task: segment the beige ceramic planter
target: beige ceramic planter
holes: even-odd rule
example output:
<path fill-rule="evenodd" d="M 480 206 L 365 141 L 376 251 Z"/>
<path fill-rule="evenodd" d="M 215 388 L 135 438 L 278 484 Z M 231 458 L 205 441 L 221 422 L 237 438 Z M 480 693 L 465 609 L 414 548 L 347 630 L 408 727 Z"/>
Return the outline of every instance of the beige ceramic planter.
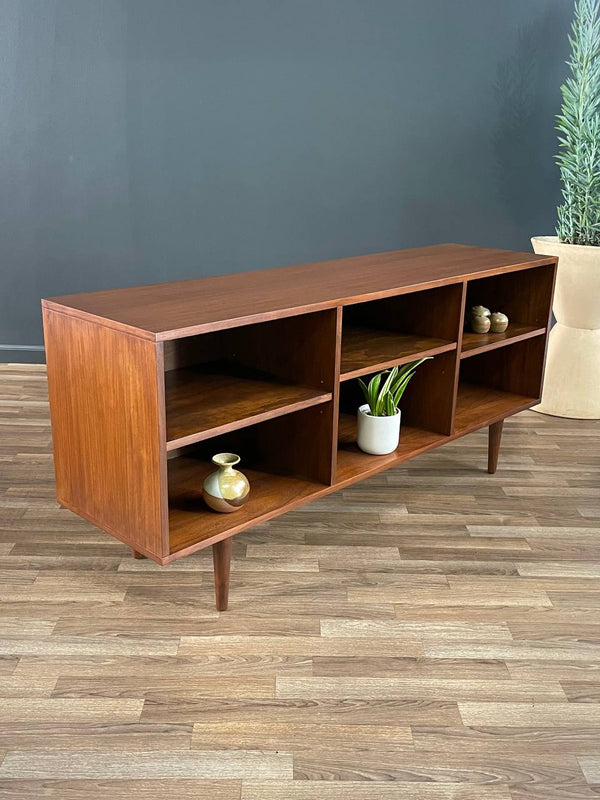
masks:
<path fill-rule="evenodd" d="M 553 309 L 557 322 L 550 332 L 544 382 L 541 403 L 535 407 L 536 411 L 562 417 L 592 419 L 600 418 L 600 247 L 583 246 L 561 243 L 556 236 L 532 237 L 533 250 L 539 254 L 558 256 L 559 260 Z"/>

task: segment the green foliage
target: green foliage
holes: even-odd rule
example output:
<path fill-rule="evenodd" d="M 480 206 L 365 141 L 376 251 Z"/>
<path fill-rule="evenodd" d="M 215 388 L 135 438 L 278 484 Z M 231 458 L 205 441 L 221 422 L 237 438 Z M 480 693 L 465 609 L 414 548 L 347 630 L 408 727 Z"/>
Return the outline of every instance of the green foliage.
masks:
<path fill-rule="evenodd" d="M 568 62 L 571 72 L 561 89 L 563 103 L 557 121 L 559 148 L 557 163 L 560 169 L 562 185 L 563 203 L 558 209 L 557 235 L 561 241 L 573 244 L 600 246 L 600 0 L 576 0 L 572 32 L 569 37 L 571 56 Z"/>
<path fill-rule="evenodd" d="M 398 412 L 399 404 L 406 387 L 413 376 L 418 366 L 432 357 L 427 357 L 402 366 L 376 374 L 367 385 L 360 377 L 358 382 L 364 394 L 372 416 L 392 416 Z M 385 377 L 383 385 L 380 384 Z"/>

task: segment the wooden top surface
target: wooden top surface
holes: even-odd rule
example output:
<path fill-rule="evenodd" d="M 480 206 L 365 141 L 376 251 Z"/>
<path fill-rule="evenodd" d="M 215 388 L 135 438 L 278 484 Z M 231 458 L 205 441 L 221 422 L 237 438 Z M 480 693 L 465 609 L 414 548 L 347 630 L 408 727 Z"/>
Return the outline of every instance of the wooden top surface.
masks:
<path fill-rule="evenodd" d="M 345 305 L 407 291 L 519 268 L 554 263 L 554 257 L 454 244 L 443 244 L 427 247 L 387 252 L 322 262 L 220 276 L 55 297 L 42 301 L 44 307 L 87 318 L 94 317 L 103 324 L 152 340 L 164 340 L 341 305 Z"/>

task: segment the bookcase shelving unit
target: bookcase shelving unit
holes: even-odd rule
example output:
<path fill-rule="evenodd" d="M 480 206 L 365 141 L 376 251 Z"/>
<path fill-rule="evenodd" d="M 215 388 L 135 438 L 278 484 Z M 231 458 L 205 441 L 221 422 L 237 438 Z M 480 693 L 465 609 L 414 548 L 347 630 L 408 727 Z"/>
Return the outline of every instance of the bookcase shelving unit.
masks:
<path fill-rule="evenodd" d="M 555 257 L 455 245 L 429 247 L 242 274 L 52 298 L 42 301 L 58 502 L 129 545 L 137 557 L 147 556 L 163 565 L 207 546 L 213 546 L 217 608 L 227 607 L 231 537 L 242 530 L 484 426 L 490 426 L 489 471 L 495 471 L 503 418 L 539 402 L 556 266 Z M 371 456 L 356 446 L 356 411 L 361 399 L 355 378 L 425 356 L 434 356 L 420 367 L 403 397 L 400 447 L 388 456 Z M 233 514 L 217 514 L 202 504 L 203 479 L 212 470 L 211 455 L 224 451 L 237 452 L 252 488 L 249 501 Z M 508 313 L 510 324 L 505 334 L 474 334 L 465 330 L 465 309 L 478 303 Z"/>

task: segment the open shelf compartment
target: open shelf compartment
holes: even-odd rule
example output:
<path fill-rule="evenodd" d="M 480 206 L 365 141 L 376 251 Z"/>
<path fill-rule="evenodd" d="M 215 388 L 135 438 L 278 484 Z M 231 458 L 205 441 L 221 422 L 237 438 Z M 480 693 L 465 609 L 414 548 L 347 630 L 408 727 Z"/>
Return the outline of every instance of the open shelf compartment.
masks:
<path fill-rule="evenodd" d="M 427 355 L 436 355 L 456 349 L 459 331 L 462 287 L 459 283 L 447 286 L 355 304 L 344 308 L 343 315 L 341 364 L 340 380 L 344 381 L 379 370 L 408 362 Z"/>
<path fill-rule="evenodd" d="M 329 402 L 211 438 L 173 453 L 167 462 L 169 515 L 169 549 L 171 554 L 201 546 L 206 542 L 227 533 L 231 534 L 264 520 L 284 509 L 291 508 L 324 491 L 331 485 L 333 466 L 332 438 L 333 434 L 333 402 Z M 202 500 L 202 488 L 205 477 L 217 468 L 211 463 L 212 456 L 220 452 L 233 452 L 241 456 L 240 469 L 250 481 L 249 500 L 233 514 L 213 512 Z"/>
<path fill-rule="evenodd" d="M 449 437 L 444 435 L 405 423 L 401 427 L 399 447 L 393 453 L 381 456 L 375 456 L 367 454 L 361 451 L 356 443 L 357 433 L 357 425 L 356 414 L 346 413 L 341 413 L 339 421 L 338 442 L 338 452 L 336 481 L 342 484 L 353 482 L 359 478 L 378 472 L 394 464 L 400 463 L 440 444 Z"/>
<path fill-rule="evenodd" d="M 167 449 L 171 450 L 278 416 L 331 401 L 334 384 L 336 312 L 332 310 L 203 334 L 165 343 L 165 393 Z"/>
<path fill-rule="evenodd" d="M 481 385 L 473 384 L 462 381 L 459 385 L 455 421 L 455 430 L 457 434 L 466 433 L 480 428 L 495 421 L 503 419 L 507 416 L 530 407 L 536 403 L 538 399 L 528 396 L 505 391 Z"/>
<path fill-rule="evenodd" d="M 402 414 L 399 446 L 394 453 L 382 456 L 375 456 L 362 452 L 357 446 L 357 408 L 365 402 L 356 381 L 348 381 L 341 385 L 336 480 L 342 484 L 352 482 L 363 476 L 377 472 L 395 463 L 399 463 L 436 446 L 447 440 L 452 431 L 453 403 L 456 368 L 456 351 L 449 351 L 436 356 L 420 366 L 407 388 L 400 404 Z"/>
<path fill-rule="evenodd" d="M 497 349 L 475 355 L 460 362 L 459 382 L 454 429 L 457 434 L 466 433 L 534 405 L 540 397 L 545 345 L 545 337 L 536 337 L 513 343 L 511 347 Z"/>
<path fill-rule="evenodd" d="M 554 265 L 549 265 L 471 280 L 467 284 L 464 333 L 462 339 L 461 358 L 468 358 L 481 353 L 531 338 L 545 335 L 547 331 L 554 276 Z M 477 334 L 471 331 L 468 318 L 470 309 L 476 305 L 483 305 L 493 312 L 498 311 L 508 315 L 509 323 L 507 330 L 502 333 Z"/>

